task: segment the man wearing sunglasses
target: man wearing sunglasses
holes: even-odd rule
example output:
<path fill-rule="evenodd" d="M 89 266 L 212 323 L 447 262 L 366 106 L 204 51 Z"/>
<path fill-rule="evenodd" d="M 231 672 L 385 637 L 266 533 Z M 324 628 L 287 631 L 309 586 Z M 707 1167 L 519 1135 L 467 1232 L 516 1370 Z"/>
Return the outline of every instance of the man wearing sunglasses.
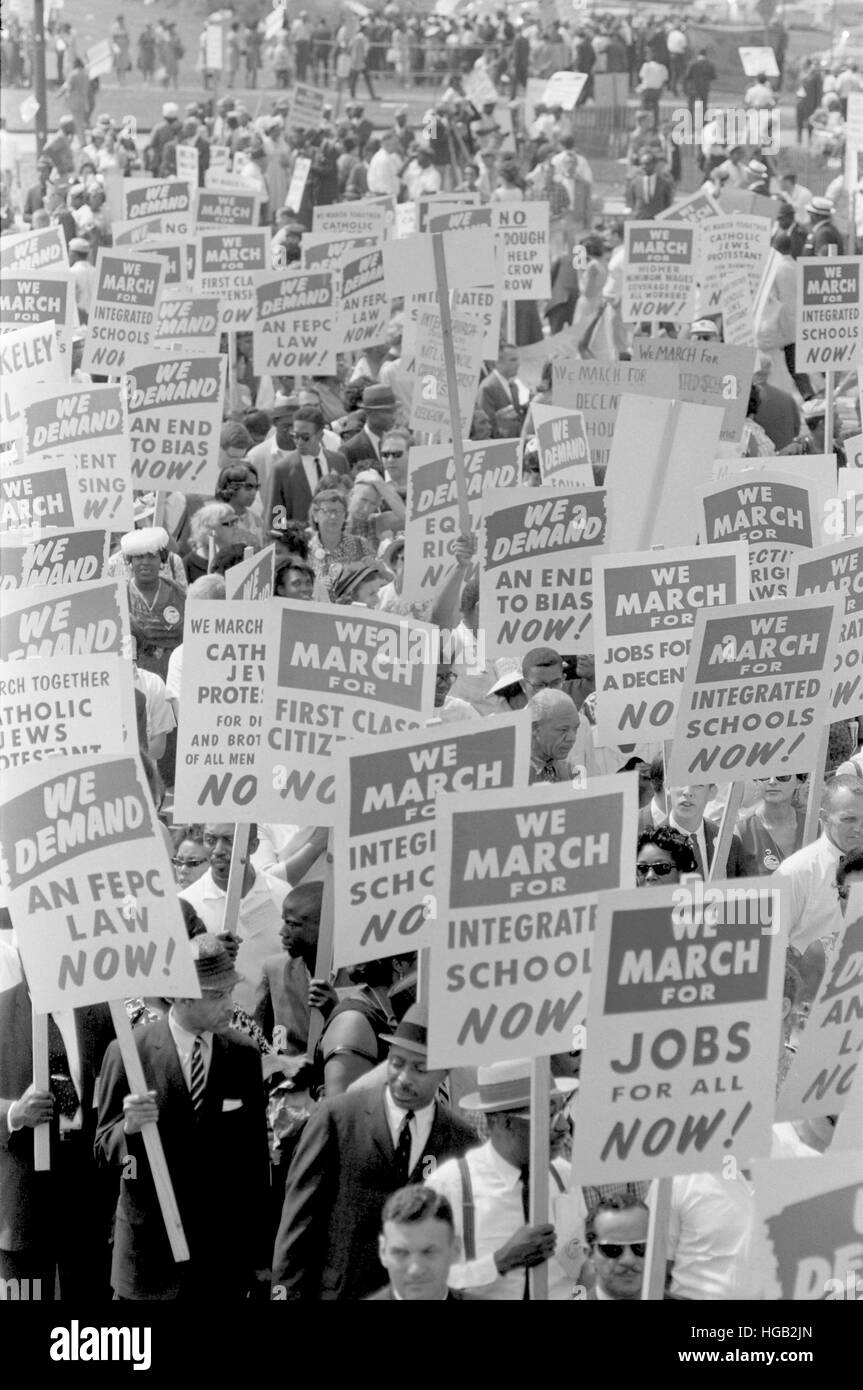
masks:
<path fill-rule="evenodd" d="M 293 435 L 297 448 L 285 455 L 273 468 L 267 488 L 263 514 L 265 530 L 278 540 L 287 521 L 296 520 L 306 525 L 313 494 L 324 477 L 332 473 L 346 474 L 349 470 L 347 459 L 342 452 L 328 450 L 322 445 L 325 422 L 322 410 L 313 406 L 302 406 L 296 412 L 293 422 Z"/>
<path fill-rule="evenodd" d="M 595 1289 L 588 1293 L 588 1300 L 605 1301 L 635 1301 L 640 1300 L 647 1243 L 649 1212 L 646 1204 L 634 1195 L 622 1192 L 609 1195 L 597 1207 L 587 1224 L 586 1236 L 596 1277 Z"/>

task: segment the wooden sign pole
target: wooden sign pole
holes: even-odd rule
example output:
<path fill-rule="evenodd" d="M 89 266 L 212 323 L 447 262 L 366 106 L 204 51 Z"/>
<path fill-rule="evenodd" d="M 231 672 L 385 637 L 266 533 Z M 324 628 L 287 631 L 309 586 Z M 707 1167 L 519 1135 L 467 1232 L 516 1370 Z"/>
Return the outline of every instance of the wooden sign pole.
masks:
<path fill-rule="evenodd" d="M 444 233 L 432 233 L 432 242 L 438 299 L 440 309 L 446 381 L 449 406 L 454 468 L 461 533 L 466 540 L 471 534 L 471 523 L 467 493 L 459 400 L 445 255 Z"/>
<path fill-rule="evenodd" d="M 654 1182 L 654 1199 L 650 1211 L 647 1246 L 641 1294 L 642 1301 L 662 1301 L 666 1279 L 667 1247 L 667 1234 L 670 1215 L 673 1178 L 659 1178 Z"/>
<path fill-rule="evenodd" d="M 531 1067 L 530 1149 L 530 1221 L 532 1225 L 546 1224 L 549 1220 L 550 1111 L 551 1090 L 550 1058 L 543 1057 L 532 1060 Z M 529 1270 L 531 1301 L 547 1301 L 549 1288 L 548 1261 Z"/>
<path fill-rule="evenodd" d="M 156 1192 L 174 1260 L 180 1263 L 189 1259 L 189 1252 L 157 1124 L 146 1124 L 141 1132 Z M 149 1089 L 124 1003 L 120 1000 L 110 1002 L 111 1015 L 131 1094 L 145 1096 Z"/>
<path fill-rule="evenodd" d="M 248 863 L 248 849 L 250 830 L 250 824 L 236 824 L 235 827 L 222 930 L 233 934 L 237 924 L 246 868 Z"/>
<path fill-rule="evenodd" d="M 817 837 L 821 810 L 821 802 L 825 778 L 825 768 L 827 757 L 829 737 L 829 725 L 825 725 L 820 734 L 816 754 L 816 761 L 808 791 L 807 808 L 803 836 L 803 845 L 811 844 Z"/>
<path fill-rule="evenodd" d="M 315 966 L 315 977 L 319 979 L 329 979 L 332 970 L 334 931 L 334 893 L 333 870 L 333 834 L 330 830 L 328 837 L 324 868 L 321 914 Z M 307 1051 L 307 1055 L 311 1059 L 323 1030 L 325 1019 L 319 1010 L 313 1009 L 311 1013 Z"/>
<path fill-rule="evenodd" d="M 40 1014 L 32 1011 L 32 1039 L 33 1085 L 37 1090 L 45 1092 L 50 1091 L 48 1028 L 48 1014 Z M 49 1171 L 51 1167 L 50 1148 L 50 1123 L 36 1126 L 33 1133 L 34 1153 L 34 1169 L 38 1172 Z"/>
<path fill-rule="evenodd" d="M 725 875 L 727 861 L 737 817 L 743 799 L 744 787 L 743 782 L 732 782 L 720 825 L 719 833 L 715 842 L 713 859 L 708 875 L 708 880 L 722 879 Z"/>

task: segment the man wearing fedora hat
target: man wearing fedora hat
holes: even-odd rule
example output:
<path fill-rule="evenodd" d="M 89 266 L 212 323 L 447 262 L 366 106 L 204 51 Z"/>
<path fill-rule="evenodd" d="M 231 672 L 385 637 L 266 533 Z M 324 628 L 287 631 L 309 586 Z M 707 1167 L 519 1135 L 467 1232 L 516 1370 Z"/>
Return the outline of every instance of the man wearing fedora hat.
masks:
<path fill-rule="evenodd" d="M 841 255 L 843 250 L 842 237 L 833 220 L 835 210 L 834 205 L 828 197 L 813 197 L 805 209 L 810 219 L 810 231 L 801 254 L 805 257 L 817 257 L 830 255 L 829 246 L 837 246 L 836 254 Z"/>
<path fill-rule="evenodd" d="M 361 405 L 366 417 L 362 431 L 345 444 L 343 452 L 351 469 L 355 464 L 368 460 L 383 473 L 384 469 L 381 457 L 381 443 L 383 436 L 393 427 L 397 406 L 395 394 L 389 386 L 371 385 L 365 388 L 361 400 Z"/>
<path fill-rule="evenodd" d="M 390 1047 L 386 1077 L 373 1088 L 347 1092 L 322 1103 L 312 1115 L 300 1139 L 287 1178 L 284 1206 L 273 1258 L 273 1298 L 281 1301 L 359 1300 L 376 1291 L 382 1282 L 377 1250 L 383 1205 L 390 1194 L 411 1181 L 420 1182 L 443 1160 L 466 1152 L 476 1141 L 476 1131 L 436 1098 L 446 1072 L 427 1070 L 427 1009 L 417 1004 L 409 1009 L 390 1037 L 384 1039 Z"/>
<path fill-rule="evenodd" d="M 451 1268 L 449 1279 L 452 1288 L 469 1290 L 476 1298 L 499 1301 L 520 1300 L 528 1297 L 528 1270 L 549 1261 L 549 1300 L 571 1299 L 585 1259 L 584 1234 L 586 1211 L 580 1191 L 569 1193 L 568 1164 L 552 1156 L 550 1189 L 554 1219 L 550 1224 L 529 1225 L 528 1208 L 530 1147 L 531 1066 L 527 1060 L 512 1060 L 478 1068 L 478 1090 L 459 1101 L 463 1109 L 484 1115 L 489 1137 L 485 1143 L 474 1147 L 462 1158 L 439 1165 L 425 1182 L 448 1199 L 456 1216 L 456 1230 L 463 1246 L 463 1258 Z M 556 1133 L 563 1135 L 569 1124 L 565 1111 L 566 1097 L 578 1083 L 562 1078 L 554 1080 L 550 1117 L 553 1156 Z"/>
<path fill-rule="evenodd" d="M 143 1095 L 131 1094 L 118 1044 L 108 1046 L 102 1071 L 95 1150 L 104 1165 L 122 1172 L 114 1235 L 112 1287 L 120 1300 L 217 1299 L 219 1303 L 244 1298 L 255 1283 L 268 1279 L 267 1201 L 269 1185 L 269 1160 L 261 1063 L 256 1044 L 231 1028 L 233 988 L 240 980 L 223 942 L 206 933 L 193 939 L 201 997 L 175 999 L 167 1017 L 133 1032 L 149 1090 Z M 174 1262 L 141 1135 L 144 1124 L 157 1123 L 190 1254 L 188 1262 Z"/>

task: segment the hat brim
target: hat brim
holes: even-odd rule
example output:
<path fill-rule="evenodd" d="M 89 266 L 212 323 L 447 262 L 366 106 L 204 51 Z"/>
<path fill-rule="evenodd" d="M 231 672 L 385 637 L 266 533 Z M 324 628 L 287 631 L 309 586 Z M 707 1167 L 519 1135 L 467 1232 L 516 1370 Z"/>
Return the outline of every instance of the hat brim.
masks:
<path fill-rule="evenodd" d="M 530 1091 L 528 1087 L 523 1100 L 510 1098 L 505 1101 L 484 1101 L 479 1092 L 469 1094 L 461 1098 L 458 1103 L 461 1109 L 487 1113 L 517 1110 L 530 1107 Z M 552 1078 L 553 1083 L 552 1094 L 569 1095 L 580 1087 L 576 1078 Z"/>
<path fill-rule="evenodd" d="M 230 970 L 232 971 L 221 974 L 204 984 L 199 981 L 201 985 L 202 994 L 210 992 L 223 992 L 228 986 L 232 988 L 241 983 L 243 977 L 234 969 Z"/>
<path fill-rule="evenodd" d="M 401 1038 L 394 1035 L 381 1035 L 379 1040 L 390 1046 L 394 1045 L 405 1051 L 415 1054 L 419 1056 L 427 1057 L 428 1053 L 428 1048 L 420 1043 L 410 1039 Z"/>
<path fill-rule="evenodd" d="M 501 694 L 505 690 L 521 684 L 523 679 L 522 673 L 516 672 L 511 672 L 499 678 L 486 693 L 488 696 Z"/>

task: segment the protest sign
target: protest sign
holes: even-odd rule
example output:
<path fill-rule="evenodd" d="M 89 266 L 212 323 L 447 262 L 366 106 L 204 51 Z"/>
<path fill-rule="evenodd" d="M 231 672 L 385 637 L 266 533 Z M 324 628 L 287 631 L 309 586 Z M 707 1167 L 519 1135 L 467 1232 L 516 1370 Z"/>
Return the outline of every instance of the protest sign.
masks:
<path fill-rule="evenodd" d="M 724 187 L 717 199 L 721 212 L 736 214 L 740 213 L 768 219 L 772 224 L 776 209 L 776 201 L 772 197 L 755 193 L 745 189 Z M 771 140 L 776 138 L 778 119 L 771 110 L 759 111 L 756 121 L 756 128 L 763 144 L 769 144 Z"/>
<path fill-rule="evenodd" d="M 134 526 L 130 445 L 124 387 L 117 385 L 75 386 L 54 397 L 25 406 L 22 446 L 28 457 L 63 459 L 73 467 L 83 498 L 83 521 L 105 525 L 115 531 L 130 531 Z"/>
<path fill-rule="evenodd" d="M 291 90 L 291 98 L 288 119 L 288 133 L 299 131 L 312 131 L 317 132 L 322 122 L 323 111 L 328 99 L 327 93 L 323 89 L 301 82 L 295 82 Z"/>
<path fill-rule="evenodd" d="M 0 587 L 3 591 L 55 585 L 67 585 L 101 578 L 107 561 L 110 533 L 104 530 L 57 529 L 53 526 L 40 529 L 40 535 L 27 538 L 4 538 L 0 551 Z"/>
<path fill-rule="evenodd" d="M 471 1065 L 571 1051 L 574 1029 L 584 1024 L 596 938 L 593 928 L 598 893 L 632 886 L 637 797 L 634 777 L 593 779 L 587 791 L 550 785 L 438 796 L 436 823 L 436 922 L 431 946 L 429 1044 L 429 1066 Z"/>
<path fill-rule="evenodd" d="M 748 46 L 738 47 L 738 52 L 744 73 L 748 77 L 756 78 L 761 76 L 770 77 L 779 77 L 780 73 L 773 48 L 766 46 L 758 47 Z"/>
<path fill-rule="evenodd" d="M 708 219 L 721 216 L 721 209 L 712 194 L 704 188 L 700 189 L 676 202 L 670 207 L 658 213 L 655 220 L 663 222 L 668 220 L 690 224 L 698 224 Z"/>
<path fill-rule="evenodd" d="M 405 203 L 400 203 L 396 205 L 393 233 L 393 237 L 400 239 L 414 234 L 417 230 L 417 214 L 415 202 L 411 201 Z"/>
<path fill-rule="evenodd" d="M 579 1184 L 641 1180 L 691 1172 L 723 1171 L 723 1161 L 731 1154 L 742 1167 L 751 1157 L 769 1153 L 776 1083 L 775 1066 L 784 968 L 785 942 L 782 932 L 787 889 L 772 880 L 738 880 L 603 895 L 600 899 L 592 948 L 591 985 L 587 1016 L 588 1045 L 583 1054 L 573 1148 L 573 1182 Z"/>
<path fill-rule="evenodd" d="M 722 318 L 722 331 L 724 343 L 732 345 L 748 345 L 754 343 L 754 324 L 752 310 L 752 297 L 748 277 L 743 271 L 729 276 L 722 288 L 720 302 Z"/>
<path fill-rule="evenodd" d="M 525 347 L 519 347 L 519 360 L 518 379 L 534 391 L 544 389 L 542 382 L 547 363 L 551 365 L 552 370 L 556 362 L 562 359 L 576 358 L 579 350 L 578 343 L 583 334 L 581 329 L 570 326 L 558 332 Z"/>
<path fill-rule="evenodd" d="M 654 322 L 690 323 L 694 315 L 697 265 L 696 260 L 696 232 L 694 226 L 681 222 L 628 221 L 625 226 L 625 253 L 621 315 L 624 321 L 631 323 Z"/>
<path fill-rule="evenodd" d="M 380 242 L 386 237 L 386 208 L 383 203 L 365 201 L 318 206 L 314 206 L 312 230 L 316 233 L 324 233 L 334 236 L 364 236 L 374 237 Z"/>
<path fill-rule="evenodd" d="M 31 540 L 39 538 L 42 528 L 52 526 L 74 528 L 83 524 L 85 499 L 78 475 L 61 461 L 35 460 L 20 466 L 3 463 L 0 467 L 0 534 L 6 539 Z"/>
<path fill-rule="evenodd" d="M 843 928 L 833 941 L 821 982 L 779 1093 L 777 1107 L 777 1120 L 813 1119 L 826 1114 L 836 1116 L 841 1112 L 850 1091 L 863 1047 L 863 887 L 849 883 L 849 900 Z"/>
<path fill-rule="evenodd" d="M 304 270 L 319 272 L 333 272 L 340 271 L 345 253 L 357 250 L 368 251 L 379 245 L 375 237 L 333 236 L 327 234 L 307 233 L 302 236 L 301 251 L 301 265 Z"/>
<path fill-rule="evenodd" d="M 89 316 L 81 368 L 88 373 L 120 375 L 125 369 L 130 350 L 145 348 L 152 344 L 159 300 L 165 276 L 165 262 L 161 257 L 146 255 L 134 250 L 114 251 L 101 247 L 98 253 L 96 264 L 96 289 Z"/>
<path fill-rule="evenodd" d="M 61 226 L 54 226 L 16 234 L 4 235 L 0 241 L 0 269 L 5 274 L 20 274 L 24 272 L 43 272 L 66 269 L 69 265 L 67 247 Z"/>
<path fill-rule="evenodd" d="M 542 484 L 570 487 L 591 487 L 594 481 L 584 416 L 582 412 L 532 402 L 531 411 L 536 436 Z"/>
<path fill-rule="evenodd" d="M 190 298 L 178 291 L 176 299 L 171 292 L 164 292 L 159 303 L 155 330 L 152 341 L 146 348 L 130 355 L 133 361 L 148 357 L 155 351 L 187 356 L 210 357 L 218 353 L 220 342 L 220 304 L 218 298 Z"/>
<path fill-rule="evenodd" d="M 227 167 L 210 168 L 206 172 L 204 178 L 204 190 L 239 195 L 248 195 L 250 187 L 248 180 L 240 173 L 231 171 Z M 253 191 L 256 201 L 260 203 L 260 196 Z M 209 222 L 203 225 L 212 226 Z M 197 229 L 201 230 L 201 223 Z"/>
<path fill-rule="evenodd" d="M 233 232 L 240 228 L 251 228 L 257 225 L 259 196 L 253 192 L 231 189 L 206 189 L 197 191 L 195 206 L 195 228 L 199 232 L 211 229 L 226 228 Z"/>
<path fill-rule="evenodd" d="M 548 80 L 542 100 L 548 110 L 558 105 L 565 111 L 573 111 L 588 81 L 589 74 L 566 70 L 553 73 Z"/>
<path fill-rule="evenodd" d="M 755 360 L 755 346 L 741 346 L 733 344 L 636 337 L 632 345 L 633 362 L 674 363 L 678 374 L 671 394 L 676 400 L 723 407 L 724 413 L 720 438 L 724 441 L 738 443 L 746 416 Z"/>
<path fill-rule="evenodd" d="M 815 765 L 821 732 L 830 719 L 829 699 L 840 623 L 837 595 L 820 598 L 782 599 L 697 611 L 690 652 L 679 701 L 678 720 L 666 771 L 667 785 L 740 779 L 748 773 L 760 777 L 810 771 Z"/>
<path fill-rule="evenodd" d="M 57 269 L 52 272 L 35 273 L 27 271 L 20 274 L 4 271 L 0 283 L 0 333 L 5 333 L 29 324 L 40 324 L 53 319 L 67 370 L 71 370 L 71 342 L 73 329 L 79 324 L 73 282 L 70 270 Z"/>
<path fill-rule="evenodd" d="M 828 371 L 853 366 L 863 359 L 863 262 L 856 256 L 827 258 L 801 258 L 797 265 L 797 306 L 796 369 L 801 372 L 813 368 L 818 371 Z"/>
<path fill-rule="evenodd" d="M 591 558 L 606 545 L 606 497 L 603 489 L 568 489 L 552 486 L 539 488 L 511 487 L 492 489 L 482 495 L 480 627 L 485 636 L 487 657 L 520 656 L 530 648 L 550 646 L 568 654 L 593 651 L 592 620 L 593 589 Z"/>
<path fill-rule="evenodd" d="M 677 372 L 668 364 L 611 363 L 577 360 L 564 344 L 564 352 L 553 361 L 553 405 L 581 411 L 584 415 L 591 459 L 598 481 L 602 481 L 608 461 L 621 395 L 625 392 L 671 399 L 677 383 Z"/>
<path fill-rule="evenodd" d="M 197 248 L 195 242 L 174 238 L 148 238 L 140 246 L 148 256 L 159 256 L 165 260 L 165 277 L 163 283 L 163 292 L 177 287 L 191 293 L 197 270 Z M 115 246 L 119 243 L 115 237 Z"/>
<path fill-rule="evenodd" d="M 492 223 L 498 254 L 501 295 L 504 302 L 549 298 L 551 293 L 549 235 L 549 205 L 545 201 L 519 204 L 503 204 L 494 206 Z"/>
<path fill-rule="evenodd" d="M 474 65 L 464 77 L 463 82 L 463 89 L 469 100 L 473 103 L 477 110 L 481 110 L 482 106 L 499 100 L 499 96 L 488 70 L 483 66 Z"/>
<path fill-rule="evenodd" d="M 269 270 L 270 264 L 270 233 L 268 229 L 200 233 L 197 239 L 198 287 L 202 295 L 218 300 L 219 330 L 225 332 L 247 329 L 253 324 L 256 307 L 254 272 Z"/>
<path fill-rule="evenodd" d="M 414 367 L 414 381 L 410 420 L 411 428 L 439 436 L 442 441 L 452 440 L 452 421 L 444 354 L 444 341 L 439 307 L 429 306 L 418 312 Z M 458 392 L 458 415 L 461 421 L 461 436 L 464 440 L 470 433 L 480 368 L 483 358 L 484 329 L 477 319 L 459 315 L 451 318 L 452 343 Z"/>
<path fill-rule="evenodd" d="M 290 183 L 285 198 L 284 207 L 295 214 L 299 213 L 312 167 L 312 159 L 298 154 L 294 162 Z"/>
<path fill-rule="evenodd" d="M 753 1274 L 752 1297 L 768 1301 L 843 1301 L 859 1303 L 863 1289 L 860 1270 L 863 1263 L 863 1155 L 859 1148 L 836 1153 L 832 1148 L 813 1162 L 802 1162 L 796 1157 L 752 1163 L 755 1207 L 759 1228 L 751 1255 Z"/>
<path fill-rule="evenodd" d="M 433 211 L 431 206 L 425 230 L 433 233 L 467 229 L 481 226 L 492 227 L 492 208 L 488 206 L 468 206 L 460 205 L 445 211 Z"/>
<path fill-rule="evenodd" d="M 149 222 L 156 217 L 160 220 L 162 233 L 167 236 L 188 236 L 193 212 L 194 189 L 187 180 L 171 177 L 155 179 L 122 179 L 119 184 L 120 211 L 117 220 L 132 223 Z"/>
<path fill-rule="evenodd" d="M 646 736 L 668 739 L 675 726 L 679 697 L 690 649 L 695 613 L 701 608 L 742 604 L 748 600 L 748 550 L 743 543 L 730 543 L 720 548 L 690 547 L 647 553 L 641 552 L 593 558 L 593 586 L 597 705 L 597 743 L 610 748 Z"/>
<path fill-rule="evenodd" d="M 732 478 L 739 482 L 742 475 L 761 474 L 765 472 L 780 473 L 786 477 L 815 483 L 825 495 L 834 496 L 837 488 L 837 463 L 835 454 L 807 455 L 771 455 L 730 458 L 723 457 L 715 459 L 711 471 L 713 482 Z M 831 538 L 843 534 L 842 525 L 834 532 L 831 525 L 831 512 L 829 507 L 821 525 L 822 535 Z"/>
<path fill-rule="evenodd" d="M 35 324 L 0 336 L 0 440 L 8 442 L 17 438 L 24 427 L 22 404 L 31 394 L 53 394 L 62 391 L 67 379 L 61 356 L 54 322 Z"/>
<path fill-rule="evenodd" d="M 845 147 L 845 163 L 844 174 L 846 190 L 858 197 L 863 175 L 863 92 L 849 91 L 846 98 Z"/>
<path fill-rule="evenodd" d="M 484 359 L 496 359 L 499 347 L 501 327 L 501 300 L 498 286 L 490 285 L 450 291 L 450 302 L 451 312 L 461 318 L 475 318 L 483 326 L 482 354 Z M 404 300 L 404 322 L 402 340 L 402 357 L 412 361 L 416 348 L 416 329 L 419 314 L 426 308 L 440 303 L 437 289 L 419 292 L 409 291 Z"/>
<path fill-rule="evenodd" d="M 5 774 L 1 837 L 8 904 L 35 1011 L 41 1013 L 139 995 L 198 996 L 200 990 L 168 856 L 140 764 L 135 758 L 92 754 L 31 763 Z"/>
<path fill-rule="evenodd" d="M 292 374 L 323 375 L 334 373 L 336 365 L 338 305 L 336 301 L 333 275 L 326 273 L 308 273 L 298 269 L 275 277 L 269 270 L 255 274 L 256 310 L 253 332 L 253 369 L 256 374 Z"/>
<path fill-rule="evenodd" d="M 225 380 L 226 358 L 217 355 L 210 357 L 163 356 L 157 361 L 137 362 L 127 369 L 127 399 L 132 478 L 137 489 L 152 488 L 209 495 L 214 492 L 219 470 L 219 447 Z"/>
<path fill-rule="evenodd" d="M 431 231 L 430 224 L 431 220 L 451 212 L 464 212 L 474 208 L 479 208 L 480 198 L 478 191 L 442 192 L 434 194 L 420 194 L 415 203 L 416 211 L 416 230 L 420 233 Z M 460 224 L 464 227 L 491 225 L 487 219 L 482 219 L 478 222 L 473 220 Z"/>
<path fill-rule="evenodd" d="M 814 550 L 809 555 L 799 554 L 791 557 L 789 564 L 789 594 L 794 597 L 837 592 L 844 596 L 844 615 L 841 622 L 830 700 L 833 720 L 853 717 L 860 708 L 863 679 L 863 534 Z"/>
<path fill-rule="evenodd" d="M 189 601 L 185 609 L 184 656 L 178 746 L 177 812 L 192 818 L 219 809 L 243 819 L 321 825 L 334 824 L 336 795 L 333 756 L 338 741 L 360 735 L 387 735 L 420 726 L 431 715 L 437 655 L 437 630 L 364 609 L 274 599 L 266 603 L 226 601 L 218 605 Z"/>
<path fill-rule="evenodd" d="M 275 545 L 269 545 L 259 552 L 231 567 L 225 574 L 226 598 L 244 601 L 251 600 L 263 600 L 272 598 L 274 590 Z"/>
<path fill-rule="evenodd" d="M 621 395 L 605 480 L 609 499 L 609 552 L 614 553 L 664 546 L 692 545 L 697 539 L 699 518 L 696 484 L 707 481 L 717 451 L 724 411 L 717 407 L 639 395 Z M 669 364 L 650 364 L 651 372 L 665 372 Z M 639 497 L 639 504 L 633 507 L 632 498 Z"/>
<path fill-rule="evenodd" d="M 459 534 L 459 517 L 453 459 L 450 448 L 437 445 L 411 447 L 408 475 L 408 490 L 406 503 L 404 597 L 429 604 L 434 596 L 451 577 L 455 566 L 451 549 Z M 475 532 L 480 528 L 481 496 L 489 488 L 514 486 L 519 482 L 518 447 L 516 440 L 464 443 L 465 476 L 470 513 Z"/>
<path fill-rule="evenodd" d="M 114 56 L 111 39 L 105 39 L 98 42 L 86 50 L 87 61 L 86 66 L 87 75 L 90 80 L 111 74 L 114 66 Z"/>
<path fill-rule="evenodd" d="M 183 144 L 176 144 L 176 171 L 178 179 L 184 180 L 196 189 L 199 181 L 199 153 L 197 147 Z"/>
<path fill-rule="evenodd" d="M 346 255 L 342 262 L 340 274 L 339 315 L 338 332 L 341 351 L 352 351 L 384 341 L 390 314 L 390 299 L 384 285 L 382 252 L 378 249 L 363 251 L 356 255 Z"/>
<path fill-rule="evenodd" d="M 712 314 L 721 311 L 722 290 L 729 277 L 742 271 L 747 275 L 753 299 L 757 293 L 765 261 L 770 250 L 771 221 L 763 217 L 739 214 L 706 219 L 699 223 L 700 282 L 696 306 L 696 315 Z"/>
<path fill-rule="evenodd" d="M 790 559 L 796 552 L 813 548 L 821 538 L 821 519 L 826 513 L 826 496 L 817 483 L 806 478 L 795 479 L 772 469 L 740 476 L 739 480 L 696 486 L 693 493 L 700 499 L 701 518 L 699 530 L 701 540 L 708 545 L 721 541 L 742 540 L 747 542 L 750 552 L 750 594 L 753 599 L 785 596 L 788 592 Z"/>
<path fill-rule="evenodd" d="M 86 656 L 0 663 L 0 769 L 4 771 L 50 757 L 137 752 L 136 724 L 122 721 L 122 658 L 117 655 L 90 655 Z"/>
<path fill-rule="evenodd" d="M 385 280 L 390 298 L 402 297 L 407 286 L 415 292 L 437 290 L 437 280 L 431 236 L 419 234 L 386 242 L 383 247 Z M 443 244 L 446 260 L 448 288 L 460 290 L 488 284 L 490 268 L 495 264 L 495 243 L 493 231 L 488 226 L 443 233 Z"/>
<path fill-rule="evenodd" d="M 335 857 L 344 870 L 335 876 L 334 965 L 349 964 L 428 946 L 439 925 L 434 908 L 436 837 L 436 799 L 442 792 L 466 792 L 526 786 L 530 753 L 530 723 L 516 714 L 497 717 L 491 724 L 456 723 L 386 738 L 354 740 L 341 746 L 336 755 L 336 784 L 339 788 L 335 834 Z"/>

